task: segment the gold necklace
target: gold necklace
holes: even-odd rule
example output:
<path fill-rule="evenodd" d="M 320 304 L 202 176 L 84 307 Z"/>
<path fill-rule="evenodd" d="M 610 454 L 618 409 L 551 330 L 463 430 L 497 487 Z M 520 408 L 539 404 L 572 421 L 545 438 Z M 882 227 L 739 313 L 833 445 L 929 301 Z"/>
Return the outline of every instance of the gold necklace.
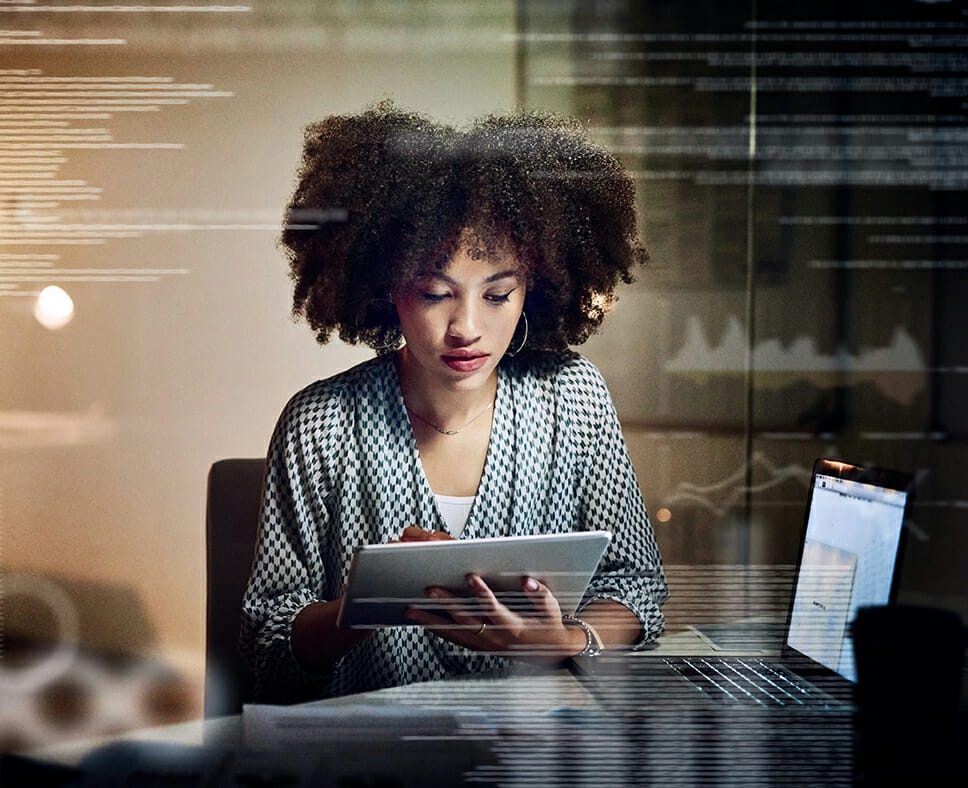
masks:
<path fill-rule="evenodd" d="M 445 429 L 435 424 L 414 411 L 406 404 L 406 408 L 409 413 L 441 434 L 450 436 L 457 435 L 480 418 L 493 407 L 495 401 L 493 398 L 484 409 L 459 428 L 451 430 Z"/>

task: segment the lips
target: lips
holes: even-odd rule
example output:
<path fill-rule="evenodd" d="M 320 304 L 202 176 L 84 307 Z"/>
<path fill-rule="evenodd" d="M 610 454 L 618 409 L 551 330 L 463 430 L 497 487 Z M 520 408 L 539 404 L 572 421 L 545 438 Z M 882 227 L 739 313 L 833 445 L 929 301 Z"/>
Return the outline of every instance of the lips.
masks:
<path fill-rule="evenodd" d="M 455 371 L 464 372 L 473 372 L 483 367 L 487 362 L 489 358 L 489 354 L 484 353 L 477 351 L 460 351 L 458 350 L 442 355 L 441 358 L 446 365 Z"/>

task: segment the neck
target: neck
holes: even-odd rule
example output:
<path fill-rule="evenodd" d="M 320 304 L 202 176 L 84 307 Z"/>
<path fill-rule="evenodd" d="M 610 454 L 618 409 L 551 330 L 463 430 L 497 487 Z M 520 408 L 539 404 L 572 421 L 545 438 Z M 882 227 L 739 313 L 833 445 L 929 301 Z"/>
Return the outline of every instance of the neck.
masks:
<path fill-rule="evenodd" d="M 455 389 L 433 384 L 421 376 L 414 364 L 408 363 L 405 346 L 397 355 L 397 368 L 405 402 L 408 408 L 438 425 L 462 424 L 477 415 L 495 400 L 497 385 L 497 375 L 496 371 L 479 387 L 468 390 Z"/>

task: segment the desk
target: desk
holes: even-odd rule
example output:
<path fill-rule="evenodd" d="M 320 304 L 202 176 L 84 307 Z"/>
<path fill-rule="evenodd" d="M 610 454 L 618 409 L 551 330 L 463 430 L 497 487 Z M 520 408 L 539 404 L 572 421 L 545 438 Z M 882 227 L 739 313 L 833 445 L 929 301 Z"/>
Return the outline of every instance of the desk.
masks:
<path fill-rule="evenodd" d="M 413 707 L 415 715 L 428 709 L 472 709 L 485 712 L 491 733 L 497 732 L 497 740 L 488 743 L 491 757 L 476 757 L 481 749 L 470 746 L 476 742 L 455 740 L 419 743 L 376 741 L 361 742 L 370 763 L 361 765 L 360 753 L 351 753 L 357 768 L 370 768 L 370 774 L 354 774 L 361 785 L 456 785 L 455 758 L 460 772 L 473 771 L 479 784 L 515 784 L 518 775 L 540 773 L 542 777 L 527 784 L 582 785 L 579 773 L 595 767 L 590 748 L 576 742 L 575 729 L 595 720 L 600 711 L 594 698 L 566 668 L 545 673 L 505 677 L 466 677 L 386 689 L 363 694 L 302 704 L 299 709 L 342 710 L 358 715 L 361 707 L 386 708 Z M 75 768 L 99 748 L 144 744 L 146 752 L 164 746 L 213 751 L 239 751 L 244 742 L 242 717 L 236 716 L 166 726 L 32 752 L 32 759 L 56 767 Z M 409 749 L 419 752 L 423 763 L 399 762 Z M 440 752 L 450 756 L 446 770 L 438 772 Z M 263 771 L 252 784 L 273 784 Z M 229 785 L 231 780 L 194 783 L 200 785 Z M 600 728 L 589 723 L 586 732 L 598 737 Z M 562 746 L 575 749 L 565 758 L 562 754 Z M 383 774 L 386 763 L 390 763 L 393 774 Z M 433 772 L 433 781 L 427 782 L 427 768 Z M 587 755 L 585 767 L 577 762 Z M 411 775 L 400 773 L 415 768 Z M 27 778 L 21 784 L 34 784 Z M 193 784 L 179 779 L 181 785 Z"/>
<path fill-rule="evenodd" d="M 590 710 L 599 709 L 599 704 L 569 670 L 561 669 L 538 676 L 520 676 L 500 679 L 471 677 L 383 689 L 359 695 L 316 701 L 306 705 L 314 707 L 335 708 L 359 704 L 451 707 L 458 704 L 499 712 L 510 703 L 519 710 L 537 713 L 563 708 Z M 96 747 L 119 741 L 140 742 L 164 742 L 189 746 L 216 746 L 237 747 L 242 745 L 242 724 L 239 715 L 141 729 L 115 735 L 86 739 L 37 750 L 31 755 L 48 762 L 69 766 L 77 764 Z M 746 654 L 750 651 L 726 652 L 716 649 L 696 631 L 691 629 L 659 638 L 654 647 L 634 658 L 653 658 L 686 654 Z"/>
<path fill-rule="evenodd" d="M 496 712 L 512 707 L 519 714 L 540 714 L 562 708 L 593 710 L 597 708 L 597 702 L 568 669 L 561 668 L 547 673 L 496 678 L 472 676 L 383 689 L 357 695 L 315 701 L 302 705 L 307 708 L 337 709 L 353 707 L 361 704 L 379 707 L 400 706 L 441 708 L 470 707 Z M 237 747 L 243 744 L 242 716 L 235 715 L 205 720 L 192 721 L 128 732 L 122 734 L 60 745 L 35 751 L 32 755 L 47 762 L 70 766 L 76 765 L 96 747 L 119 741 L 136 742 L 159 742 L 191 746 L 214 746 Z"/>
<path fill-rule="evenodd" d="M 657 705 L 630 719 L 606 710 L 599 699 L 568 669 L 502 678 L 479 676 L 424 683 L 306 704 L 297 709 L 336 710 L 349 716 L 361 714 L 361 709 L 413 709 L 414 720 L 429 710 L 476 710 L 487 724 L 459 735 L 421 740 L 377 738 L 344 746 L 318 771 L 326 776 L 323 784 L 312 778 L 286 785 L 356 785 L 411 786 L 460 784 L 468 773 L 476 785 L 495 784 L 517 786 L 635 785 L 652 782 L 670 785 L 847 785 L 853 783 L 853 722 L 841 719 L 838 728 L 819 718 L 783 718 Z M 239 761 L 244 751 L 243 719 L 228 717 L 138 731 L 111 738 L 49 748 L 33 754 L 36 760 L 57 767 L 75 767 L 101 748 L 143 744 L 147 753 L 159 753 L 159 747 L 176 746 L 175 754 L 202 753 L 233 759 L 194 783 L 179 778 L 179 785 L 231 785 L 229 768 L 247 769 L 248 785 L 281 784 L 279 768 L 289 776 L 300 762 L 272 752 L 268 761 Z M 644 661 L 678 653 L 721 653 L 692 630 L 661 638 L 656 648 L 626 658 Z M 319 758 L 330 758 L 322 744 L 311 751 L 314 769 Z M 337 762 L 349 770 L 340 781 L 335 770 Z M 816 746 L 820 730 L 830 745 Z M 786 746 L 802 740 L 803 748 Z"/>

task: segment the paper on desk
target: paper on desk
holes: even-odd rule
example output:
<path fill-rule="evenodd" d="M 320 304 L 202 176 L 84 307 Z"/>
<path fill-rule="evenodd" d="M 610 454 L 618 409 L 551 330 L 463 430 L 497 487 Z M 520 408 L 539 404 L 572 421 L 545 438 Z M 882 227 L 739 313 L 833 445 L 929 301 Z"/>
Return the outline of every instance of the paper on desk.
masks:
<path fill-rule="evenodd" d="M 309 766 L 313 780 L 326 774 L 326 785 L 361 784 L 381 784 L 420 787 L 433 784 L 462 784 L 465 775 L 483 764 L 494 762 L 487 717 L 480 712 L 407 706 L 378 706 L 370 704 L 342 704 L 329 706 L 296 706 L 246 705 L 243 710 L 243 741 L 249 760 L 262 753 L 273 767 L 281 762 Z"/>
<path fill-rule="evenodd" d="M 272 749 L 307 746 L 322 747 L 372 744 L 375 740 L 385 744 L 395 741 L 408 741 L 465 738 L 470 734 L 477 738 L 486 722 L 485 715 L 468 711 L 407 706 L 380 706 L 369 704 L 348 704 L 328 706 L 282 706 L 255 704 L 244 706 L 242 717 L 244 744 L 248 749 Z"/>

